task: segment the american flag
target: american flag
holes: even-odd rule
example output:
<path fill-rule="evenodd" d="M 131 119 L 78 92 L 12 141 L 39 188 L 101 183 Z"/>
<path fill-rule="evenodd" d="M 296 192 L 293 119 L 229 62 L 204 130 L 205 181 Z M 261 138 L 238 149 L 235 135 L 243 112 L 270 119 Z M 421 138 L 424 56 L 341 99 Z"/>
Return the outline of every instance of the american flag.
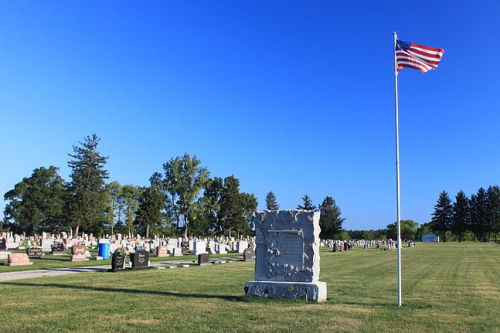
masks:
<path fill-rule="evenodd" d="M 443 49 L 425 46 L 413 43 L 405 42 L 398 39 L 395 53 L 396 51 L 396 56 L 397 70 L 400 71 L 405 67 L 410 68 L 417 69 L 422 72 L 426 72 L 432 69 L 436 69 L 440 62 L 445 51 Z"/>

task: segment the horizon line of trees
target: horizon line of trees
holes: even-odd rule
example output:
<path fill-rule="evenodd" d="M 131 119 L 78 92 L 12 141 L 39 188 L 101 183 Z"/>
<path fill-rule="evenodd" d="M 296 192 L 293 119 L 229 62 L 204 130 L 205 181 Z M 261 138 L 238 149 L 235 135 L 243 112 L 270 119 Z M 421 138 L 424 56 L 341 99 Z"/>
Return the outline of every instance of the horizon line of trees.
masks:
<path fill-rule="evenodd" d="M 208 170 L 197 157 L 186 154 L 172 159 L 163 164 L 163 173 L 154 172 L 150 179 L 150 186 L 122 185 L 116 181 L 108 183 L 109 174 L 105 167 L 108 157 L 104 156 L 98 151 L 99 137 L 94 134 L 84 138 L 83 142 L 73 148 L 68 165 L 71 170 L 70 179 L 67 183 L 58 173 L 58 168 L 54 166 L 36 168 L 30 177 L 25 177 L 3 196 L 6 204 L 1 228 L 20 233 L 34 234 L 42 231 L 59 232 L 71 229 L 77 234 L 81 231 L 89 233 L 100 234 L 117 232 L 134 234 L 138 233 L 149 236 L 150 233 L 160 233 L 168 235 L 182 235 L 195 234 L 199 235 L 235 233 L 247 234 L 251 233 L 251 217 L 257 206 L 257 199 L 253 194 L 240 192 L 240 181 L 234 176 L 211 178 Z"/>
<path fill-rule="evenodd" d="M 257 198 L 253 194 L 241 192 L 239 179 L 232 175 L 224 178 L 218 177 L 210 177 L 210 173 L 197 157 L 186 154 L 171 159 L 163 164 L 163 172 L 154 172 L 150 178 L 148 186 L 122 185 L 117 181 L 107 182 L 109 174 L 106 168 L 108 157 L 102 155 L 98 150 L 100 138 L 94 134 L 84 138 L 69 154 L 70 180 L 66 182 L 59 174 L 59 169 L 54 166 L 35 168 L 30 177 L 25 177 L 3 196 L 7 203 L 0 229 L 29 234 L 67 231 L 71 228 L 77 236 L 81 231 L 94 234 L 117 233 L 141 234 L 148 236 L 153 233 L 173 236 L 188 235 L 248 235 L 253 233 L 252 216 L 258 205 Z M 320 225 L 322 238 L 331 238 L 342 232 L 343 218 L 339 207 L 332 196 L 326 196 L 318 206 L 314 205 L 310 197 L 306 193 L 297 209 L 321 211 Z M 274 192 L 269 192 L 266 197 L 266 208 L 270 210 L 278 210 L 279 206 Z"/>
<path fill-rule="evenodd" d="M 492 239 L 492 234 L 496 242 L 500 229 L 500 187 L 495 185 L 490 185 L 486 190 L 482 187 L 474 194 L 469 197 L 462 190 L 457 193 L 453 202 L 446 191 L 441 192 L 435 205 L 432 220 L 428 225 L 431 230 L 439 235 L 444 242 L 452 238 L 460 242 L 464 240 L 472 240 L 487 241 Z"/>

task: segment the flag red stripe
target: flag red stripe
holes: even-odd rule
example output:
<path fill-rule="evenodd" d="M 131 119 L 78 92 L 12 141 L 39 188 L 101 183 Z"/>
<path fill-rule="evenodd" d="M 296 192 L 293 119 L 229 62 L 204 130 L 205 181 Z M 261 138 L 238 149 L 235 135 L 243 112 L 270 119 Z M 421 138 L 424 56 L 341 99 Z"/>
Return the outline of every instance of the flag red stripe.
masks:
<path fill-rule="evenodd" d="M 424 73 L 425 71 L 426 73 L 427 69 L 425 69 L 419 66 L 415 66 L 407 64 L 402 64 L 398 65 L 398 71 L 400 71 L 404 68 L 403 67 L 415 69 L 420 71 Z"/>
<path fill-rule="evenodd" d="M 444 53 L 444 49 L 437 48 L 425 46 L 419 44 L 413 43 L 411 43 L 411 46 L 413 46 L 417 47 L 431 51 L 437 52 L 441 52 Z"/>

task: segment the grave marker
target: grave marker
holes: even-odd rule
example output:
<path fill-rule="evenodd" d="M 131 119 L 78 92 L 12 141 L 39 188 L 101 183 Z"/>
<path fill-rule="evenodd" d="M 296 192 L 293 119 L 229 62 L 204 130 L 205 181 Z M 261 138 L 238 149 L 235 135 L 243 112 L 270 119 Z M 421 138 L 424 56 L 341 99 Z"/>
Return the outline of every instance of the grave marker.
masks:
<path fill-rule="evenodd" d="M 319 224 L 320 212 L 287 210 L 285 211 L 266 211 L 256 213 L 254 221 L 256 229 L 256 256 L 255 279 L 247 283 L 245 287 L 245 293 L 249 296 L 257 296 L 269 298 L 295 298 L 318 302 L 326 301 L 327 289 L 326 283 L 319 281 L 320 264 L 319 249 L 319 237 L 320 229 Z"/>
<path fill-rule="evenodd" d="M 20 266 L 31 265 L 34 263 L 29 261 L 28 255 L 25 253 L 10 253 L 8 256 L 8 266 Z"/>

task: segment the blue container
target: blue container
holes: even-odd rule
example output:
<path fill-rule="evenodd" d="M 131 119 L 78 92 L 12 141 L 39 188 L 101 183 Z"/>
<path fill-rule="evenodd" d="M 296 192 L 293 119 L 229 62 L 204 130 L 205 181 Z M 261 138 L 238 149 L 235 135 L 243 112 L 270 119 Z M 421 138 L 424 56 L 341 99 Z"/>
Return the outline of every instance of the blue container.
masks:
<path fill-rule="evenodd" d="M 106 242 L 107 243 L 99 243 L 98 248 L 98 256 L 102 257 L 104 259 L 109 259 L 110 257 L 110 244 Z"/>

